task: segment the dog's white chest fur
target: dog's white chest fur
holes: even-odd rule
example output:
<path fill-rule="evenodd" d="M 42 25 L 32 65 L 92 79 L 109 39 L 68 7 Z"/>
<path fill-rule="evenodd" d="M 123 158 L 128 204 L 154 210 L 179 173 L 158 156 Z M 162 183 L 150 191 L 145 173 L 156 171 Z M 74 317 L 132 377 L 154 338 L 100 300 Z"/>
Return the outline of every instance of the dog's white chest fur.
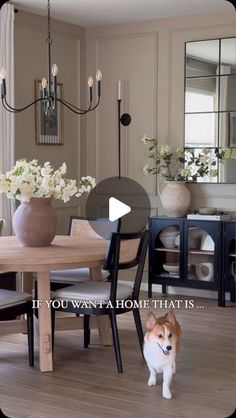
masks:
<path fill-rule="evenodd" d="M 174 347 L 173 348 L 171 352 L 168 356 L 164 354 L 160 347 L 158 345 L 156 341 L 152 340 L 149 341 L 145 335 L 144 342 L 144 356 L 148 364 L 149 365 L 158 373 L 162 372 L 164 367 L 173 366 L 175 361 L 176 353 Z"/>

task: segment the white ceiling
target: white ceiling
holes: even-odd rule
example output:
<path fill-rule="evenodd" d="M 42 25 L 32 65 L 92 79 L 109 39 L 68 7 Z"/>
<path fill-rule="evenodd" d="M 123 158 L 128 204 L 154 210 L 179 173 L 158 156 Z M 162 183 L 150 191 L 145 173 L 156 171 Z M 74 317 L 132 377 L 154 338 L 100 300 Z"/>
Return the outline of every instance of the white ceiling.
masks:
<path fill-rule="evenodd" d="M 102 25 L 137 21 L 188 15 L 194 14 L 227 11 L 234 13 L 233 7 L 227 0 L 51 0 L 52 17 L 61 20 L 83 26 L 87 26 Z M 46 15 L 46 10 L 47 0 L 12 0 L 11 2 L 20 9 L 32 12 L 38 14 Z"/>

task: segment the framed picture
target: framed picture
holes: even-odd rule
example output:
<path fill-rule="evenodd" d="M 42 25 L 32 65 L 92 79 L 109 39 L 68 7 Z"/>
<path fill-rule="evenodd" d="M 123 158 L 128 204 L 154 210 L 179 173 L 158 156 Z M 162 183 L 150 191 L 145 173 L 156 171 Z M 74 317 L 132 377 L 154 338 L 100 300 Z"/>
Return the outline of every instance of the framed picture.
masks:
<path fill-rule="evenodd" d="M 36 144 L 41 145 L 63 145 L 64 128 L 63 113 L 63 106 L 59 103 L 57 103 L 57 107 L 46 115 L 45 116 L 44 109 L 44 102 L 37 102 L 35 106 L 35 124 Z M 41 84 L 41 80 L 35 80 L 35 98 L 42 97 Z M 57 88 L 57 94 L 59 98 L 63 96 L 63 87 L 62 83 L 58 83 Z"/>
<path fill-rule="evenodd" d="M 236 113 L 234 112 L 235 113 L 230 113 L 228 114 L 229 118 L 229 147 L 236 147 Z"/>

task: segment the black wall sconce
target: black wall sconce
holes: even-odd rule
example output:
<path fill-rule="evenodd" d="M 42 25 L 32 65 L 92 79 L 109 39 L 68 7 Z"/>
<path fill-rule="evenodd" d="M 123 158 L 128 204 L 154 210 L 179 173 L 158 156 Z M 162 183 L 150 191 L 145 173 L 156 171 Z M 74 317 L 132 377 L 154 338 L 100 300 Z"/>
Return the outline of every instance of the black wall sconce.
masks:
<path fill-rule="evenodd" d="M 118 105 L 118 175 L 120 179 L 121 177 L 121 125 L 123 125 L 125 127 L 129 126 L 131 122 L 131 118 L 130 114 L 126 113 L 125 113 L 121 115 L 121 101 L 122 103 L 121 96 L 121 81 L 119 81 L 118 84 L 118 97 L 117 101 Z"/>

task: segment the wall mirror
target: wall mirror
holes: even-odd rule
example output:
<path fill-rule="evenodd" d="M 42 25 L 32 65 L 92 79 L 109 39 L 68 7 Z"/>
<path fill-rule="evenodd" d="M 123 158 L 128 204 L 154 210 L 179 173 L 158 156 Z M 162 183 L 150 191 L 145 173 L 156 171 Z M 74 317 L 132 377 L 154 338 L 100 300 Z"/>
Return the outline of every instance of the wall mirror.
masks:
<path fill-rule="evenodd" d="M 187 149 L 193 149 L 196 155 L 204 148 L 212 148 L 213 150 L 217 147 L 221 148 L 236 148 L 236 37 L 187 42 L 185 45 L 185 123 L 184 146 Z M 218 174 L 212 177 L 199 178 L 197 181 L 202 182 L 213 182 L 236 183 L 236 159 L 229 159 L 223 164 L 216 161 Z"/>

